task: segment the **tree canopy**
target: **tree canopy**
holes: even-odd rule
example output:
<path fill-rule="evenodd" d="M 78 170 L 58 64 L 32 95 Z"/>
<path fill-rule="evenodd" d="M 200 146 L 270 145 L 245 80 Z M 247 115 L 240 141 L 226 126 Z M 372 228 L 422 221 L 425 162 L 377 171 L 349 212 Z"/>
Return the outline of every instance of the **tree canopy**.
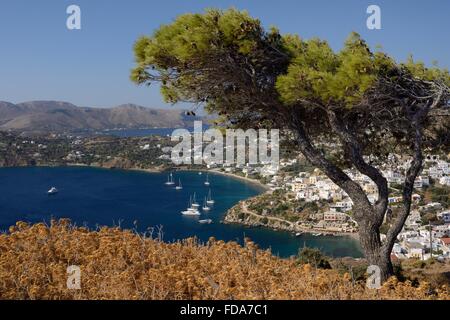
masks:
<path fill-rule="evenodd" d="M 449 71 L 436 67 L 428 68 L 421 62 L 415 62 L 412 58 L 404 63 L 397 63 L 393 58 L 382 52 L 372 52 L 366 42 L 356 33 L 351 34 L 340 51 L 334 52 L 326 41 L 318 39 L 303 40 L 297 35 L 283 35 L 274 27 L 267 32 L 262 26 L 260 21 L 249 16 L 248 12 L 232 9 L 224 11 L 209 9 L 203 14 L 183 14 L 170 24 L 161 26 L 152 36 L 139 39 L 135 45 L 136 67 L 132 70 L 131 79 L 139 84 L 161 83 L 161 91 L 165 100 L 170 103 L 189 102 L 205 106 L 208 111 L 215 112 L 223 116 L 222 120 L 242 127 L 277 121 L 286 126 L 286 108 L 294 109 L 311 133 L 323 134 L 329 122 L 323 111 L 331 108 L 352 118 L 355 127 L 371 129 L 372 137 L 367 137 L 368 131 L 363 133 L 368 142 L 367 150 L 379 149 L 380 140 L 387 141 L 385 129 L 386 117 L 396 122 L 396 133 L 389 136 L 396 142 L 387 144 L 392 147 L 404 144 L 407 129 L 401 121 L 404 115 L 403 109 L 387 116 L 385 112 L 394 102 L 386 96 L 382 97 L 374 91 L 375 87 L 384 85 L 383 90 L 387 90 L 388 81 L 394 88 L 402 81 L 422 82 L 426 89 L 421 91 L 422 99 L 439 90 L 435 83 L 449 87 L 450 77 Z M 441 122 L 439 135 L 434 131 L 432 137 L 440 142 L 448 142 L 447 126 Z M 355 113 L 361 121 L 354 121 Z M 396 99 L 408 99 L 397 95 Z M 424 82 L 434 82 L 432 86 Z"/>
<path fill-rule="evenodd" d="M 179 16 L 170 24 L 161 26 L 153 35 L 139 39 L 135 46 L 136 67 L 132 70 L 131 79 L 138 84 L 160 83 L 162 93 L 166 101 L 173 103 L 184 101 L 202 105 L 209 111 L 221 115 L 220 122 L 239 127 L 275 126 L 294 133 L 296 146 L 301 153 L 347 193 L 353 201 L 355 217 L 359 225 L 361 243 L 369 262 L 382 266 L 384 280 L 392 273 L 390 254 L 394 242 L 410 211 L 414 181 L 422 168 L 424 151 L 444 147 L 448 153 L 450 125 L 449 121 L 450 77 L 448 70 L 435 67 L 426 67 L 424 63 L 415 61 L 411 58 L 402 64 L 381 51 L 373 52 L 365 41 L 356 33 L 351 33 L 341 50 L 335 52 L 326 41 L 319 39 L 306 40 L 295 34 L 281 34 L 275 27 L 265 31 L 258 19 L 252 18 L 247 12 L 231 9 L 224 11 L 210 9 L 201 14 L 187 14 Z M 380 228 L 388 208 L 388 184 L 374 161 L 386 161 L 390 152 L 410 156 L 410 167 L 406 170 L 403 191 L 403 211 L 391 225 L 384 243 L 380 241 Z M 362 188 L 345 173 L 344 167 L 352 167 L 370 178 L 378 187 L 378 200 L 371 204 Z M 331 153 L 321 146 L 325 143 L 334 146 Z"/>

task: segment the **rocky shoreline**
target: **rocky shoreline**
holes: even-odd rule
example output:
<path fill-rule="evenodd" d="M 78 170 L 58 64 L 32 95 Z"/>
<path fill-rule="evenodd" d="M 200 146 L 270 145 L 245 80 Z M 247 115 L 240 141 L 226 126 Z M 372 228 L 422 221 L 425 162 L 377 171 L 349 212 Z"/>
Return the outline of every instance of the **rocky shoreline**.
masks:
<path fill-rule="evenodd" d="M 351 237 L 358 240 L 358 233 L 353 233 L 335 232 L 328 230 L 301 227 L 295 223 L 275 217 L 267 216 L 261 216 L 254 213 L 247 212 L 243 212 L 243 206 L 246 202 L 246 200 L 240 202 L 230 209 L 227 212 L 221 222 L 225 224 L 236 224 L 243 225 L 254 228 L 267 228 L 275 231 L 288 232 L 295 234 L 300 234 L 305 233 L 335 236 L 344 236 Z"/>

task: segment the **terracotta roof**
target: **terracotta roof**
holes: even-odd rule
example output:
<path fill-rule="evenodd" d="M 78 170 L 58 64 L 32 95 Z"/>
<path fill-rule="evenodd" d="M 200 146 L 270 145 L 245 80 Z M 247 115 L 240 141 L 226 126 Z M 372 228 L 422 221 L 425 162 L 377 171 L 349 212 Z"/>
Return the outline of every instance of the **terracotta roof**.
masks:
<path fill-rule="evenodd" d="M 441 238 L 441 241 L 446 245 L 450 245 L 450 238 Z"/>

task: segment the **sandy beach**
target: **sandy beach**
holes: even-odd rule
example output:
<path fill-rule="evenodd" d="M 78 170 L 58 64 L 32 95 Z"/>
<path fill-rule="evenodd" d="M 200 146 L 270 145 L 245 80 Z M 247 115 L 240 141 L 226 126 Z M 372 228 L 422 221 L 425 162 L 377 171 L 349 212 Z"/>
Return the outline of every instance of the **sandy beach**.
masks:
<path fill-rule="evenodd" d="M 263 184 L 259 181 L 254 179 L 249 178 L 238 175 L 232 173 L 224 172 L 217 170 L 206 170 L 206 172 L 207 172 L 215 174 L 219 174 L 229 176 L 234 178 L 239 179 L 244 181 L 255 185 L 266 191 L 269 191 L 270 189 L 269 187 Z"/>

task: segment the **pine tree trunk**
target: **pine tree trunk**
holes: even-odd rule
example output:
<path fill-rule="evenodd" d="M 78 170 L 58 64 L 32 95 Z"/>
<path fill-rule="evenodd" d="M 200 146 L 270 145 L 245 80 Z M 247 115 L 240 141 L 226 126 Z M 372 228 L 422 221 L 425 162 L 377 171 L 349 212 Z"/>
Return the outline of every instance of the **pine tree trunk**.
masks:
<path fill-rule="evenodd" d="M 381 243 L 379 234 L 379 228 L 373 222 L 369 221 L 363 221 L 359 223 L 359 230 L 360 242 L 366 258 L 370 266 L 371 265 L 378 266 L 380 269 L 381 283 L 385 282 L 389 278 L 394 275 L 392 263 L 390 257 L 390 253 Z"/>

